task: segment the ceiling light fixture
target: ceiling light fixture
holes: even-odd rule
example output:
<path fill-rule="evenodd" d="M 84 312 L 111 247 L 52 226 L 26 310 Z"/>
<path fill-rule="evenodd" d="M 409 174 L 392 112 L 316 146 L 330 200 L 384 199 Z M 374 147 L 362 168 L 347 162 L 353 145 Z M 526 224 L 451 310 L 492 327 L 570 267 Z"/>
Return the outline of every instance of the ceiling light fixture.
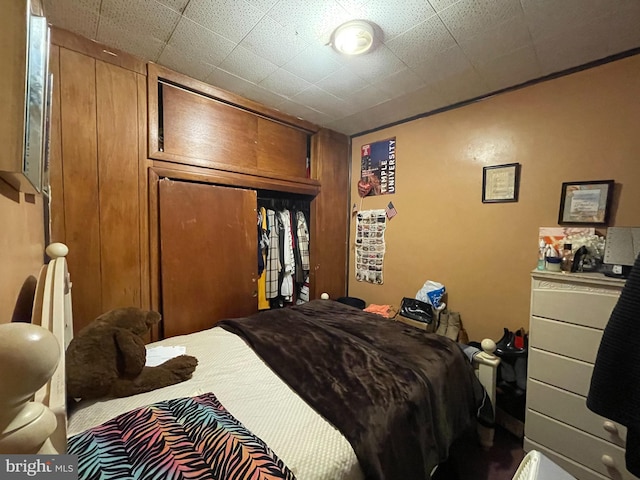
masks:
<path fill-rule="evenodd" d="M 374 29 L 371 23 L 363 20 L 353 20 L 343 24 L 336 28 L 331 37 L 331 44 L 338 52 L 349 55 L 359 55 L 368 52 L 372 47 L 374 40 Z"/>

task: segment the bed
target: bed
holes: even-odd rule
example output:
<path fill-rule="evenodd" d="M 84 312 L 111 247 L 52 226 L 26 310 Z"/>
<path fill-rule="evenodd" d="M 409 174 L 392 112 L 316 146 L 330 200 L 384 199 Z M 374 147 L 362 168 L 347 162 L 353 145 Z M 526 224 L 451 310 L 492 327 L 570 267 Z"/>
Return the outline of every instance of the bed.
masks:
<path fill-rule="evenodd" d="M 279 474 L 269 478 L 327 479 L 398 478 L 428 478 L 438 463 L 446 458 L 450 444 L 473 424 L 490 426 L 498 360 L 492 353 L 495 346 L 490 340 L 482 342 L 485 350 L 474 355 L 471 362 L 459 346 L 447 338 L 427 333 L 330 300 L 318 300 L 298 307 L 269 311 L 241 319 L 228 319 L 208 331 L 157 341 L 153 346 L 185 346 L 187 352 L 200 360 L 192 379 L 176 385 L 126 398 L 84 402 L 67 409 L 64 381 L 64 350 L 72 337 L 71 286 L 65 260 L 66 246 L 53 244 L 46 251 L 53 260 L 43 268 L 34 305 L 33 322 L 42 326 L 40 356 L 53 366 L 45 369 L 32 401 L 22 403 L 40 411 L 36 435 L 30 432 L 31 443 L 24 446 L 9 435 L 0 436 L 0 453 L 79 453 L 81 468 L 88 445 L 99 444 L 99 434 L 131 424 L 127 439 L 144 430 L 139 418 L 173 412 L 172 423 L 188 429 L 195 428 L 187 413 L 197 408 L 208 416 L 197 425 L 204 425 L 214 413 L 219 424 L 227 422 L 237 438 L 239 430 Z M 488 427 L 479 441 L 490 446 L 493 431 Z M 29 336 L 28 328 L 39 328 L 23 324 L 23 335 Z M 215 462 L 232 464 L 225 455 Z M 124 463 L 112 461 L 115 470 Z"/>

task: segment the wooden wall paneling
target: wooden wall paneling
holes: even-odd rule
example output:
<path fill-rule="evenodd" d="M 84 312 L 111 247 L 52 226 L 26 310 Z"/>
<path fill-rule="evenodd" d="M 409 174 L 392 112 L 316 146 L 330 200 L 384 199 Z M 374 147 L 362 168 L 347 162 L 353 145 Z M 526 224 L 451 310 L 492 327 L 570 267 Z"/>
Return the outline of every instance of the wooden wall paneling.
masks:
<path fill-rule="evenodd" d="M 221 319 L 245 316 L 257 311 L 257 242 L 256 219 L 257 195 L 254 190 L 233 188 L 163 179 L 159 181 L 160 251 L 163 327 L 165 337 L 189 333 L 212 327 Z"/>
<path fill-rule="evenodd" d="M 147 175 L 152 162 L 148 159 L 147 152 L 147 84 L 146 77 L 142 75 L 137 75 L 138 125 L 138 189 L 139 223 L 140 231 L 139 235 L 140 243 L 140 289 L 141 295 L 140 306 L 144 309 L 149 309 L 151 304 L 150 283 L 150 243 L 149 220 L 149 199 Z"/>
<path fill-rule="evenodd" d="M 60 47 L 80 53 L 105 62 L 116 65 L 146 76 L 146 61 L 125 52 L 101 44 L 59 27 L 51 26 L 51 43 Z"/>
<path fill-rule="evenodd" d="M 100 272 L 100 234 L 98 188 L 96 122 L 95 59 L 72 51 L 60 49 L 60 119 L 62 139 L 65 232 L 66 242 L 70 249 L 68 259 L 69 267 L 75 278 L 73 299 L 74 321 L 74 331 L 78 331 L 102 312 L 102 282 Z"/>
<path fill-rule="evenodd" d="M 350 184 L 349 143 L 348 137 L 328 130 L 322 130 L 312 137 L 312 155 L 311 162 L 312 176 L 320 181 L 322 185 L 321 193 L 311 202 L 310 237 L 310 258 L 311 264 L 310 281 L 312 298 L 319 298 L 321 293 L 326 292 L 333 298 L 344 296 L 347 290 L 347 275 L 348 241 Z"/>
<path fill-rule="evenodd" d="M 100 246 L 102 285 L 102 308 L 104 312 L 114 308 L 141 305 L 140 238 L 138 144 L 138 94 L 137 74 L 119 67 L 96 60 L 97 125 L 100 231 Z"/>
<path fill-rule="evenodd" d="M 307 177 L 306 165 L 308 134 L 300 130 L 266 119 L 258 117 L 257 122 L 257 167 L 259 171 L 272 172 L 274 176 L 298 177 L 303 178 Z"/>
<path fill-rule="evenodd" d="M 187 165 L 175 164 L 156 160 L 152 162 L 154 170 L 161 176 L 177 179 L 223 185 L 276 191 L 314 196 L 320 192 L 320 183 L 314 179 L 296 181 L 292 181 L 276 178 L 248 175 Z"/>
<path fill-rule="evenodd" d="M 311 134 L 319 131 L 319 126 L 277 110 L 265 106 L 261 104 L 238 95 L 216 87 L 171 70 L 165 67 L 152 63 L 148 63 L 147 68 L 147 74 L 150 82 L 150 86 L 155 85 L 159 79 L 164 79 L 176 85 L 181 85 L 190 90 L 200 92 L 208 97 L 217 99 L 227 104 L 236 106 L 246 111 L 251 112 L 263 117 L 273 119 L 287 125 L 304 130 Z"/>
<path fill-rule="evenodd" d="M 159 86 L 158 69 L 151 62 L 147 66 L 147 96 L 148 128 L 147 137 L 148 141 L 147 146 L 147 154 L 148 158 L 162 158 L 163 153 L 160 149 L 160 126 L 159 121 L 160 111 Z"/>
<path fill-rule="evenodd" d="M 194 164 L 212 168 L 227 169 L 248 173 L 255 172 L 257 165 L 257 117 L 250 113 L 198 94 L 169 85 L 162 84 L 162 97 L 163 151 L 171 160 L 181 163 Z"/>
<path fill-rule="evenodd" d="M 149 245 L 149 287 L 150 309 L 161 313 L 160 269 L 160 252 L 159 211 L 159 176 L 153 168 L 148 168 L 147 173 L 148 211 Z M 159 325 L 152 327 L 150 334 L 152 342 L 164 338 L 163 329 L 163 321 Z"/>
<path fill-rule="evenodd" d="M 64 208 L 64 189 L 62 155 L 61 121 L 60 86 L 60 48 L 51 44 L 50 51 L 50 71 L 53 76 L 53 83 L 50 114 L 49 166 L 51 241 L 66 243 Z"/>

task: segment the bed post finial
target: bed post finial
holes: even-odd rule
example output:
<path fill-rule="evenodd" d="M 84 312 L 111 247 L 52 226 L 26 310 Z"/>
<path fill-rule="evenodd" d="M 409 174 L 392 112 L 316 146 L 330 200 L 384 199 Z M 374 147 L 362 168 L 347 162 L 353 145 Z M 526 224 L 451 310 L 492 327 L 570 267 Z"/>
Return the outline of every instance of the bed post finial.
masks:
<path fill-rule="evenodd" d="M 65 244 L 58 242 L 52 243 L 47 246 L 45 250 L 46 254 L 52 259 L 63 257 L 66 257 L 69 251 L 68 247 Z"/>
<path fill-rule="evenodd" d="M 34 454 L 40 451 L 56 428 L 57 421 L 54 413 L 42 403 L 32 401 L 35 392 L 48 382 L 56 369 L 60 356 L 60 350 L 58 342 L 54 335 L 46 329 L 37 325 L 15 322 L 0 325 L 0 454 Z"/>

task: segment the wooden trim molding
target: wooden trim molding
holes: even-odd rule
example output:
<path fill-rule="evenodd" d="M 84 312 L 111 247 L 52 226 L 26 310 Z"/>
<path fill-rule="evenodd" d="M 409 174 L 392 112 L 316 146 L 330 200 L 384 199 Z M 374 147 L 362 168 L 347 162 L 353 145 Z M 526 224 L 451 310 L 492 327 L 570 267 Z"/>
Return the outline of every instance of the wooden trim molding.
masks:
<path fill-rule="evenodd" d="M 309 179 L 296 181 L 249 175 L 225 171 L 159 161 L 154 161 L 150 171 L 161 177 L 184 180 L 264 190 L 271 190 L 290 193 L 315 196 L 320 192 L 321 186 L 317 180 Z"/>
<path fill-rule="evenodd" d="M 146 65 L 146 61 L 120 50 L 112 48 L 69 31 L 51 25 L 51 43 L 58 46 L 113 64 L 146 76 L 147 72 Z"/>

